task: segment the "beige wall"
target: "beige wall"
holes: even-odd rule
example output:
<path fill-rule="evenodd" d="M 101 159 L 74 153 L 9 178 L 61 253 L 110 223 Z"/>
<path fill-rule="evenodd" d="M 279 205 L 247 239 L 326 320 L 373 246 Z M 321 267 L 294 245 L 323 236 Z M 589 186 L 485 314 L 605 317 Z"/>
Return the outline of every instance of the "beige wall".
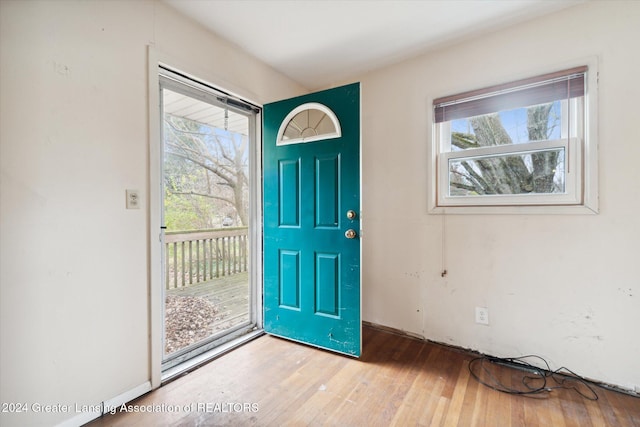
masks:
<path fill-rule="evenodd" d="M 640 345 L 636 328 L 640 324 L 639 251 L 640 168 L 636 167 L 640 146 L 636 141 L 640 88 L 634 83 L 640 63 L 636 42 L 640 37 L 640 3 L 593 2 L 363 76 L 363 319 L 440 341 L 501 356 L 535 353 L 548 358 L 554 367 L 565 365 L 587 376 L 631 388 L 640 385 Z M 260 103 L 303 93 L 304 89 L 155 1 L 116 1 L 70 2 L 0 1 L 0 379 L 0 402 L 95 404 L 141 386 L 150 379 L 149 334 L 148 209 L 125 210 L 124 195 L 128 187 L 148 192 L 147 45 L 197 76 Z M 596 55 L 600 58 L 600 215 L 428 215 L 426 197 L 429 99 L 547 70 L 571 60 Z M 2 415 L 2 424 L 52 425 L 67 420 L 79 422 L 77 414 Z M 474 306 L 489 307 L 491 326 L 474 324 Z M 443 267 L 449 272 L 446 278 L 439 277 Z"/>
<path fill-rule="evenodd" d="M 640 387 L 640 277 L 640 180 L 638 130 L 640 87 L 636 81 L 640 66 L 640 2 L 593 2 L 469 41 L 363 76 L 363 202 L 364 242 L 363 319 L 410 332 L 438 341 L 501 356 L 516 356 L 533 353 L 547 358 L 555 368 L 565 365 L 583 375 L 628 388 Z M 599 97 L 599 149 L 600 215 L 427 215 L 427 151 L 430 138 L 430 102 L 434 98 L 559 69 L 570 61 L 597 55 L 600 74 Z M 490 326 L 475 325 L 475 306 L 489 307 Z M 449 272 L 443 279 L 440 274 L 444 268 Z"/>
<path fill-rule="evenodd" d="M 163 58 L 176 58 L 176 64 L 206 80 L 260 103 L 305 93 L 301 87 L 156 1 L 4 1 L 0 1 L 0 91 L 1 95 L 0 158 L 1 178 L 0 339 L 0 401 L 51 404 L 96 404 L 142 386 L 150 380 L 149 330 L 148 209 L 125 210 L 125 189 L 140 189 L 145 200 L 149 190 L 147 45 L 152 45 Z M 52 425 L 71 419 L 71 425 L 83 421 L 73 408 L 70 414 L 1 414 L 1 425 Z"/>

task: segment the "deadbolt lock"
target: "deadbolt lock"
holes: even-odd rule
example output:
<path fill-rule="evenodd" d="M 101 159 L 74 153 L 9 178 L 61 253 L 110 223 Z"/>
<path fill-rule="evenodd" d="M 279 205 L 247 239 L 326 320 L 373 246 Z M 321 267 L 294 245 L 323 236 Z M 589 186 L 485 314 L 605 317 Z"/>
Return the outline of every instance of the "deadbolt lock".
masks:
<path fill-rule="evenodd" d="M 352 229 L 350 229 L 345 232 L 345 236 L 349 239 L 354 239 L 357 235 L 356 231 Z"/>
<path fill-rule="evenodd" d="M 346 217 L 351 220 L 355 219 L 357 215 L 355 211 L 353 210 L 348 210 L 346 214 Z"/>

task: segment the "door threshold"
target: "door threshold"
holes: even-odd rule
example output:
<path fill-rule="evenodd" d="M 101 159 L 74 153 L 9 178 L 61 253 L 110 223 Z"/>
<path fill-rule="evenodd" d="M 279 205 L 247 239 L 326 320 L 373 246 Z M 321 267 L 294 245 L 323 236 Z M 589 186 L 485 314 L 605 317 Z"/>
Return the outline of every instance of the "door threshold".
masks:
<path fill-rule="evenodd" d="M 175 366 L 168 369 L 162 373 L 161 382 L 162 386 L 180 377 L 221 356 L 252 340 L 261 336 L 265 333 L 263 329 L 257 329 L 199 355 L 189 359 Z"/>

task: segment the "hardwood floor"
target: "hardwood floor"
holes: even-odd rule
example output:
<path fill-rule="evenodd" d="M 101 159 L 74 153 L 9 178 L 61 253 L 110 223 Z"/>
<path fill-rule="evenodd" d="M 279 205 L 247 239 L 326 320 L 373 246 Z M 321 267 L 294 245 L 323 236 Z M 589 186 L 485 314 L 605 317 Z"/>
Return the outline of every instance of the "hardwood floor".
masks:
<path fill-rule="evenodd" d="M 366 326 L 363 330 L 363 355 L 361 359 L 354 359 L 269 336 L 263 336 L 179 379 L 129 404 L 157 411 L 150 413 L 118 413 L 106 416 L 89 424 L 93 427 L 106 426 L 413 426 L 640 426 L 640 399 L 597 387 L 598 401 L 591 401 L 570 390 L 561 389 L 533 397 L 510 395 L 493 390 L 477 382 L 470 374 L 468 367 L 474 355 L 419 340 L 397 335 Z M 523 371 L 500 368 L 515 382 Z"/>

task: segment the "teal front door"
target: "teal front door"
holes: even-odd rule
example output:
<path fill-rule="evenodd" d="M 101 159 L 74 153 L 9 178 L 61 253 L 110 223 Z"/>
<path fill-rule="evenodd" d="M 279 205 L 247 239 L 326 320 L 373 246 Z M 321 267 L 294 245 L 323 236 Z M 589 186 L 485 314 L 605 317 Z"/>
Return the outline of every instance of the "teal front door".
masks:
<path fill-rule="evenodd" d="M 263 110 L 264 144 L 263 150 L 264 196 L 264 328 L 267 333 L 357 357 L 361 351 L 360 219 L 360 84 L 349 85 L 265 105 Z"/>

